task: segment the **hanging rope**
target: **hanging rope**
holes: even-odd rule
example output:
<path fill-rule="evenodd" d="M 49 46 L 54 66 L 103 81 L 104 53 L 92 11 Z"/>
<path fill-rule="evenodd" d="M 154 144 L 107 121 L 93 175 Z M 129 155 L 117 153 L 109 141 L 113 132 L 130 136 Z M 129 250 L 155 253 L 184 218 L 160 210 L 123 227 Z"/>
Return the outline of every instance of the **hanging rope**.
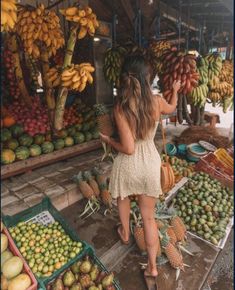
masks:
<path fill-rule="evenodd" d="M 186 49 L 188 53 L 189 47 L 189 27 L 190 15 L 190 11 L 189 2 L 188 0 L 187 11 L 187 32 L 186 45 Z M 191 5 L 191 0 L 190 3 Z"/>

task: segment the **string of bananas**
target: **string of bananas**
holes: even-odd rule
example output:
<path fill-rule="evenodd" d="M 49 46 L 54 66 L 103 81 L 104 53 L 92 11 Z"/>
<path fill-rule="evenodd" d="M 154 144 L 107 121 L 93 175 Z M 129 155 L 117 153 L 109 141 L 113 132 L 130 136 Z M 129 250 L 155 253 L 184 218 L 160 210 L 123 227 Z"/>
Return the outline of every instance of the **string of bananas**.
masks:
<path fill-rule="evenodd" d="M 47 73 L 48 82 L 50 86 L 54 88 L 59 86 L 61 83 L 61 72 L 62 70 L 60 66 L 56 66 L 51 68 L 50 68 Z"/>
<path fill-rule="evenodd" d="M 192 91 L 189 95 L 192 100 L 193 105 L 196 106 L 200 107 L 204 107 L 205 103 L 206 103 L 209 90 L 207 84 L 201 84 L 192 90 Z"/>
<path fill-rule="evenodd" d="M 210 53 L 212 54 L 208 54 L 204 57 L 205 59 L 205 60 L 209 62 L 209 67 L 208 76 L 209 80 L 213 80 L 214 77 L 219 76 L 220 73 L 222 68 L 222 57 L 217 53 Z"/>
<path fill-rule="evenodd" d="M 200 108 L 204 107 L 207 100 L 207 95 L 209 91 L 208 85 L 209 79 L 208 77 L 209 61 L 202 57 L 197 60 L 197 71 L 199 74 L 199 86 L 193 89 L 191 93 L 189 93 L 188 97 L 191 99 L 192 103 L 194 106 L 198 106 Z"/>
<path fill-rule="evenodd" d="M 115 46 L 117 47 L 109 48 L 107 49 L 105 54 L 103 71 L 104 73 L 105 79 L 110 83 L 115 83 L 117 86 L 118 84 L 121 71 L 121 67 L 123 62 L 124 57 L 126 54 L 126 49 L 120 46 Z"/>
<path fill-rule="evenodd" d="M 165 50 L 166 50 L 171 48 L 171 43 L 167 41 L 163 41 L 151 40 L 149 47 L 149 48 L 154 54 L 156 58 L 160 58 Z"/>
<path fill-rule="evenodd" d="M 6 32 L 7 32 L 13 29 L 15 26 L 17 19 L 17 12 L 16 1 L 14 0 L 2 0 L 1 3 L 1 32 L 5 31 Z"/>
<path fill-rule="evenodd" d="M 80 39 L 84 38 L 87 34 L 87 32 L 90 36 L 94 36 L 95 32 L 95 31 L 99 26 L 99 22 L 97 21 L 97 17 L 89 6 L 87 6 L 82 9 L 81 9 L 77 7 L 70 7 L 66 9 L 61 9 L 59 10 L 61 14 L 65 16 L 66 20 L 71 22 L 78 23 L 80 27 L 80 29 L 78 33 L 78 39 Z"/>
<path fill-rule="evenodd" d="M 89 63 L 80 63 L 82 64 L 75 65 L 73 64 L 69 67 L 64 70 L 61 75 L 61 82 L 62 86 L 68 88 L 68 89 L 77 91 L 81 92 L 86 88 L 87 82 L 92 85 L 93 81 L 93 78 L 91 74 L 91 73 L 95 71 L 95 68 Z"/>
<path fill-rule="evenodd" d="M 41 55 L 40 46 L 43 44 L 46 48 L 48 52 L 49 56 L 55 55 L 58 49 L 64 46 L 65 41 L 64 40 L 63 33 L 60 26 L 60 22 L 59 18 L 54 11 L 46 10 L 43 4 L 39 4 L 39 6 L 35 8 L 30 6 L 22 7 L 19 11 L 17 20 L 16 31 L 22 40 L 25 48 L 26 52 L 31 55 L 36 59 Z"/>
<path fill-rule="evenodd" d="M 234 78 L 233 80 L 234 75 L 233 64 L 231 60 L 224 60 L 222 65 L 222 69 L 221 69 L 219 77 L 220 81 L 225 81 L 230 84 L 233 84 Z"/>

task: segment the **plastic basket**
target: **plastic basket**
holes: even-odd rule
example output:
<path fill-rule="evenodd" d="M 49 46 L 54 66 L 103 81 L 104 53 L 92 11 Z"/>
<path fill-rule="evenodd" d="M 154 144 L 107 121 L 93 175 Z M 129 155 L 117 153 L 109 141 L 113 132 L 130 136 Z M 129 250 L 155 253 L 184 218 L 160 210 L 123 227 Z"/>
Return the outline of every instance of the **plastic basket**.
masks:
<path fill-rule="evenodd" d="M 58 270 L 57 270 L 49 277 L 36 277 L 39 283 L 42 282 L 47 282 L 49 278 L 53 278 L 52 279 L 58 275 L 59 271 L 63 271 L 75 262 L 76 259 L 80 258 L 84 254 L 82 253 L 91 247 L 84 241 L 80 239 L 75 231 L 71 229 L 67 222 L 64 219 L 56 208 L 52 204 L 49 198 L 45 197 L 40 203 L 17 214 L 12 216 L 3 216 L 3 222 L 8 228 L 16 226 L 20 222 L 27 222 L 30 220 L 36 220 L 42 223 L 45 222 L 47 223 L 50 219 L 52 223 L 52 217 L 56 221 L 58 221 L 65 231 L 65 233 L 69 235 L 72 240 L 77 241 L 82 243 L 83 247 L 83 251 L 78 255 L 63 266 Z M 45 217 L 45 212 L 47 212 L 50 214 Z"/>
<path fill-rule="evenodd" d="M 16 246 L 7 229 L 5 227 L 3 230 L 3 233 L 7 236 L 8 240 L 8 248 L 12 253 L 14 256 L 18 256 L 23 262 L 23 269 L 22 273 L 24 273 L 28 274 L 31 280 L 31 286 L 26 290 L 37 290 L 37 281 L 34 276 L 31 270 L 27 264 L 25 260 L 22 256 L 20 252 Z"/>
<path fill-rule="evenodd" d="M 95 254 L 94 249 L 91 247 L 90 247 L 84 252 L 83 252 L 82 256 L 76 258 L 74 262 L 69 266 L 65 269 L 60 269 L 57 274 L 56 277 L 50 277 L 46 282 L 40 282 L 40 289 L 41 289 L 45 290 L 47 285 L 54 281 L 57 277 L 65 272 L 65 270 L 76 262 L 80 260 L 85 256 L 87 255 L 89 256 L 91 261 L 98 265 L 100 269 L 106 273 L 110 273 Z M 122 290 L 122 289 L 116 279 L 114 279 L 114 285 L 116 290 Z"/>

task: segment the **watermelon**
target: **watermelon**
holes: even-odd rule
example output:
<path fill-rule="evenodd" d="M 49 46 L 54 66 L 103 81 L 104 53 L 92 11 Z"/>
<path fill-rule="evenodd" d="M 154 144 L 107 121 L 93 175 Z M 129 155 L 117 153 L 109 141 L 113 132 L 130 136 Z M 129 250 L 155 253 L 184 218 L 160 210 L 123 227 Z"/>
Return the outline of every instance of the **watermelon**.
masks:
<path fill-rule="evenodd" d="M 29 147 L 33 142 L 33 137 L 31 137 L 31 136 L 27 134 L 24 134 L 19 137 L 19 142 L 21 146 L 25 146 Z"/>
<path fill-rule="evenodd" d="M 45 136 L 41 134 L 36 134 L 34 137 L 34 144 L 41 145 L 44 141 L 45 143 Z"/>
<path fill-rule="evenodd" d="M 82 124 L 76 124 L 75 127 L 77 131 L 81 131 L 82 127 Z"/>
<path fill-rule="evenodd" d="M 11 131 L 9 129 L 5 128 L 4 127 L 1 131 L 1 142 L 5 142 L 10 139 L 11 139 L 12 135 Z"/>
<path fill-rule="evenodd" d="M 71 137 L 67 137 L 65 138 L 64 139 L 65 147 L 73 146 L 74 144 L 74 139 Z"/>
<path fill-rule="evenodd" d="M 53 142 L 54 144 L 54 146 L 55 150 L 59 150 L 63 148 L 64 148 L 65 144 L 64 140 L 62 139 L 58 139 Z"/>
<path fill-rule="evenodd" d="M 39 146 L 40 145 L 34 144 L 29 147 L 30 155 L 32 157 L 33 157 L 41 155 L 42 151 L 41 147 Z"/>
<path fill-rule="evenodd" d="M 83 123 L 82 127 L 82 131 L 85 132 L 89 130 L 90 128 L 90 127 L 89 123 Z"/>
<path fill-rule="evenodd" d="M 6 141 L 5 145 L 4 143 L 5 148 L 10 149 L 14 151 L 19 145 L 19 142 L 15 139 L 11 139 L 7 141 Z"/>
<path fill-rule="evenodd" d="M 14 162 L 15 160 L 15 154 L 13 150 L 9 149 L 3 149 L 1 152 L 1 163 L 4 164 L 10 164 Z"/>
<path fill-rule="evenodd" d="M 74 143 L 77 144 L 83 143 L 85 140 L 85 136 L 82 132 L 78 132 L 73 136 L 74 140 Z"/>
<path fill-rule="evenodd" d="M 92 134 L 89 132 L 85 132 L 85 139 L 87 143 L 89 141 L 92 140 Z"/>
<path fill-rule="evenodd" d="M 25 146 L 21 146 L 17 148 L 16 147 L 15 153 L 17 161 L 18 160 L 23 160 L 27 159 L 30 155 L 30 153 L 29 149 Z"/>
<path fill-rule="evenodd" d="M 73 137 L 76 132 L 76 130 L 75 126 L 70 126 L 72 127 L 67 128 L 68 136 Z"/>
<path fill-rule="evenodd" d="M 42 147 L 42 152 L 45 154 L 50 153 L 54 151 L 54 146 L 52 142 L 46 141 L 42 144 L 41 149 Z"/>
<path fill-rule="evenodd" d="M 10 130 L 11 130 L 12 135 L 14 138 L 18 138 L 20 136 L 24 133 L 24 129 L 22 125 L 18 124 L 14 124 L 16 125 L 11 126 Z"/>

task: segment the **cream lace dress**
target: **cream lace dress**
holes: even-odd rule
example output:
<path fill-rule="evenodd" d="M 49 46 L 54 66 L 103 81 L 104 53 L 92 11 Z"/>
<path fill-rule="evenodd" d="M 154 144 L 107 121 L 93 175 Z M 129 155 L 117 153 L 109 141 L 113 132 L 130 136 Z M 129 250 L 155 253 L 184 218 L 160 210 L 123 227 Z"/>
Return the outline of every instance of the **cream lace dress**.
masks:
<path fill-rule="evenodd" d="M 110 181 L 109 185 L 109 189 L 114 199 L 120 197 L 123 199 L 128 196 L 133 195 L 143 194 L 157 198 L 162 194 L 160 177 L 161 177 L 160 169 L 161 163 L 160 155 L 157 150 L 154 142 L 154 138 L 158 124 L 160 122 L 156 121 L 155 128 L 150 132 L 149 137 L 145 140 L 137 140 L 135 143 L 135 150 L 134 154 L 130 155 L 124 154 L 119 152 L 117 156 L 114 161 L 111 173 Z"/>

